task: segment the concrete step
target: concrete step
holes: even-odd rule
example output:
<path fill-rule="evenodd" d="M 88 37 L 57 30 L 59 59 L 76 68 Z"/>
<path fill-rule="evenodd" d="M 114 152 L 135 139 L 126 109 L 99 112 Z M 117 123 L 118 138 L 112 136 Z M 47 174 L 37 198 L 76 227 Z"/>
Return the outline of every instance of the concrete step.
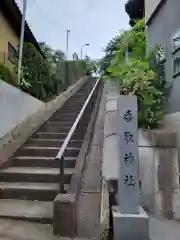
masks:
<path fill-rule="evenodd" d="M 65 140 L 49 139 L 38 139 L 32 138 L 28 140 L 25 145 L 27 147 L 28 145 L 28 147 L 32 146 L 37 147 L 59 147 L 59 149 L 62 145 L 64 141 Z M 75 147 L 80 148 L 82 144 L 82 141 L 71 141 L 68 146 L 71 147 Z"/>
<path fill-rule="evenodd" d="M 60 149 L 60 147 L 37 147 L 31 146 L 33 147 L 24 146 L 24 147 L 17 151 L 15 155 L 16 156 L 37 156 L 52 157 L 56 157 L 56 156 Z M 72 147 L 68 147 L 66 150 L 65 156 L 70 157 L 77 157 L 79 153 L 80 149 L 81 148 Z"/>
<path fill-rule="evenodd" d="M 43 223 L 50 224 L 52 223 L 53 213 L 53 202 L 51 201 L 37 201 L 23 200 L 7 199 L 4 199 L 0 200 L 0 218 L 8 218 L 12 219 L 23 220 L 39 222 Z"/>
<path fill-rule="evenodd" d="M 79 111 L 79 109 L 81 109 L 84 103 L 84 101 L 82 105 L 82 102 L 83 101 L 79 102 L 80 103 L 72 106 L 72 104 L 61 109 L 56 113 L 62 113 L 64 111 L 71 112 L 69 113 L 74 113 Z"/>
<path fill-rule="evenodd" d="M 50 120 L 45 123 L 52 126 L 57 126 L 57 127 L 61 126 L 62 128 L 62 126 L 71 128 L 72 124 L 73 126 L 73 121 L 68 121 L 70 122 L 66 121 L 53 121 L 53 119 Z"/>
<path fill-rule="evenodd" d="M 43 132 L 39 131 L 33 135 L 33 138 L 39 139 L 38 138 L 42 139 L 46 138 L 44 139 L 64 139 L 64 141 L 68 133 L 63 133 L 47 132 Z M 74 135 L 73 133 L 72 140 L 79 140 L 83 141 L 84 138 L 84 134 L 82 133 L 75 133 Z"/>
<path fill-rule="evenodd" d="M 53 115 L 56 117 L 57 116 L 64 116 L 68 117 L 66 116 L 76 117 L 80 111 L 82 109 L 80 108 L 75 110 L 74 109 L 70 110 L 65 109 L 60 111 L 61 112 L 55 112 L 57 113 Z"/>
<path fill-rule="evenodd" d="M 67 122 L 72 121 L 74 122 L 78 115 L 78 112 L 77 114 L 73 116 L 66 114 L 68 115 L 59 115 L 61 114 L 54 116 L 53 116 L 52 120 L 55 121 L 69 121 Z"/>
<path fill-rule="evenodd" d="M 59 168 L 60 164 L 60 162 L 59 161 L 54 159 L 54 158 L 49 157 L 45 157 L 29 156 L 18 156 L 16 157 L 12 157 L 12 166 L 21 167 L 28 167 L 26 166 L 33 167 L 44 167 L 55 168 Z M 76 157 L 65 157 L 64 166 L 66 168 L 74 168 L 76 163 Z"/>
<path fill-rule="evenodd" d="M 81 109 L 84 104 L 84 101 L 83 103 L 80 99 L 80 101 L 76 99 L 73 100 L 74 102 L 75 103 L 71 102 L 67 102 L 62 108 L 57 111 L 57 112 L 61 112 L 61 110 L 68 109 L 69 111 L 69 109 L 73 110 L 75 107 L 75 109 L 79 107 L 80 107 Z"/>
<path fill-rule="evenodd" d="M 53 201 L 56 196 L 59 192 L 59 188 L 60 188 L 59 184 L 49 183 L 39 183 L 19 182 L 1 182 L 0 185 L 0 198 L 3 199 L 13 199 L 30 200 L 49 201 Z M 69 186 L 69 185 L 65 185 L 65 186 L 66 192 Z"/>
<path fill-rule="evenodd" d="M 46 124 L 47 125 L 45 125 L 42 127 L 41 127 L 40 131 L 47 132 L 52 132 L 59 133 L 63 132 L 68 133 L 70 131 L 71 127 L 65 126 L 66 127 L 62 126 L 54 126 Z M 84 130 L 86 126 L 81 126 L 81 129 Z M 78 126 L 77 129 L 79 129 Z"/>
<path fill-rule="evenodd" d="M 44 125 L 44 126 L 40 128 L 40 131 L 47 132 L 54 132 L 59 133 L 63 132 L 68 133 L 71 127 L 67 126 L 62 126 L 58 125 L 60 126 L 55 126 L 47 124 Z"/>
<path fill-rule="evenodd" d="M 43 183 L 59 183 L 60 179 L 59 172 L 60 174 L 60 170 L 59 168 L 37 167 L 21 167 L 11 166 L 13 167 L 9 167 L 0 171 L 0 181 L 5 182 L 15 182 L 13 181 L 22 182 L 31 182 L 38 183 L 36 182 Z M 70 181 L 70 179 L 73 173 L 73 169 L 68 168 L 64 170 L 64 179 L 65 183 L 69 183 Z"/>

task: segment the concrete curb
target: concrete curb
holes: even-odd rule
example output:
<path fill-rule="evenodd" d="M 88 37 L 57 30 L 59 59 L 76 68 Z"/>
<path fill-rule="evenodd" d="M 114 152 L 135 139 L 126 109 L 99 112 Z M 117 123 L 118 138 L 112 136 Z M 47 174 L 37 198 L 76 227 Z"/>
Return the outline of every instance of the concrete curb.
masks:
<path fill-rule="evenodd" d="M 108 213 L 109 207 L 107 199 L 107 192 L 104 184 L 102 184 L 102 177 L 101 173 L 102 169 L 102 155 L 103 137 L 104 117 L 105 95 L 105 88 L 101 97 L 99 109 L 93 131 L 93 135 L 89 151 L 87 156 L 86 163 L 83 180 L 82 188 L 82 192 L 79 198 L 79 209 L 78 232 L 78 237 L 82 237 L 98 239 L 101 238 L 103 232 L 106 227 L 108 228 L 109 218 Z"/>
<path fill-rule="evenodd" d="M 118 162 L 119 164 L 119 147 L 118 122 L 118 113 L 117 100 L 120 96 L 118 83 L 116 80 L 112 81 L 113 80 L 107 80 L 105 85 L 106 93 L 105 100 L 106 98 L 105 111 L 105 116 L 104 133 L 103 154 L 103 167 L 102 165 L 103 175 L 104 179 L 106 180 L 110 191 L 115 187 L 117 186 L 118 173 L 119 167 Z"/>

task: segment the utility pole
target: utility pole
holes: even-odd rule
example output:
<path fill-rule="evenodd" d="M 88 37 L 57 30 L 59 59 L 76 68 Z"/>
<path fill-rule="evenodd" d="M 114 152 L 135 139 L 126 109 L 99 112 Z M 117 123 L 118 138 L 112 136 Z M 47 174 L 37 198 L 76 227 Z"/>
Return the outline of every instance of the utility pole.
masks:
<path fill-rule="evenodd" d="M 23 48 L 24 42 L 24 38 L 25 22 L 26 12 L 27 4 L 27 0 L 23 0 L 23 10 L 22 14 L 21 29 L 20 42 L 19 51 L 18 66 L 18 84 L 20 84 L 21 70 L 22 62 Z"/>
<path fill-rule="evenodd" d="M 68 55 L 69 41 L 69 36 L 70 30 L 67 30 L 67 36 L 66 41 L 67 39 L 66 46 L 66 60 L 68 60 Z"/>

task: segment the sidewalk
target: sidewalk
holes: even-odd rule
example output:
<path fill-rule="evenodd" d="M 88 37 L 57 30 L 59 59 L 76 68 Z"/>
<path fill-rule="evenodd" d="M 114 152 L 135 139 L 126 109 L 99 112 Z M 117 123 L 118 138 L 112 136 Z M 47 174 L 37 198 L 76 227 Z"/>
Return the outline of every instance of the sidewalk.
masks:
<path fill-rule="evenodd" d="M 10 220 L 0 219 L 0 240 L 70 240 L 70 238 L 66 238 L 54 236 L 53 237 L 52 228 L 50 225 L 41 224 L 22 221 Z M 159 219 L 152 217 L 150 217 L 150 240 L 180 240 L 180 223 L 178 223 L 174 221 L 169 221 L 165 219 Z M 82 238 L 77 238 L 73 240 L 85 240 Z"/>
<path fill-rule="evenodd" d="M 150 240 L 180 240 L 180 223 L 174 221 L 163 219 L 159 219 L 152 217 L 150 217 Z"/>

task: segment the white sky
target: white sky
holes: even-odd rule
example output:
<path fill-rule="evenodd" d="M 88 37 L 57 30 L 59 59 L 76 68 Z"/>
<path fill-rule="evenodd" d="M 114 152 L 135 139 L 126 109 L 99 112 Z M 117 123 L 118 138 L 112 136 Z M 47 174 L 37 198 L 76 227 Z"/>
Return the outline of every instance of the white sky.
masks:
<path fill-rule="evenodd" d="M 44 41 L 55 49 L 60 49 L 65 51 L 66 47 L 66 30 L 71 29 L 69 40 L 69 58 L 72 58 L 72 54 L 76 51 L 80 57 L 80 52 L 81 46 L 85 43 L 90 43 L 89 47 L 84 48 L 83 53 L 88 55 L 92 58 L 99 58 L 103 56 L 102 50 L 110 39 L 115 36 L 118 30 L 123 29 L 127 29 L 129 20 L 124 8 L 126 0 L 58 0 L 28 0 L 26 19 L 34 34 L 38 42 L 39 41 Z M 16 0 L 21 10 L 23 0 Z"/>

